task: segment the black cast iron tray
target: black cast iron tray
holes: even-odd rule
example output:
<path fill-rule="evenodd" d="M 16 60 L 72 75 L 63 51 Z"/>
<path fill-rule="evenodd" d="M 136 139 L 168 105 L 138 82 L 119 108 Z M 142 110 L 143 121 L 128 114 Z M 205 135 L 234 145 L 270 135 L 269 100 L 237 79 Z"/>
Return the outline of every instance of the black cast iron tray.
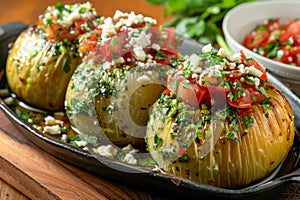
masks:
<path fill-rule="evenodd" d="M 288 158 L 277 168 L 271 176 L 260 182 L 241 189 L 225 189 L 197 183 L 193 182 L 170 175 L 159 173 L 149 169 L 124 163 L 120 161 L 97 155 L 95 155 L 81 149 L 59 141 L 38 131 L 29 124 L 20 119 L 0 98 L 0 108 L 17 128 L 18 128 L 34 143 L 42 149 L 56 157 L 95 174 L 101 176 L 128 184 L 132 184 L 145 190 L 161 194 L 166 193 L 172 199 L 240 199 L 244 198 L 249 199 L 268 198 L 272 199 L 276 195 L 276 191 L 291 182 L 300 182 L 300 169 L 298 165 L 297 158 L 299 154 L 299 148 L 298 135 L 295 140 L 296 140 L 289 157 L 293 157 L 292 159 Z M 22 31 L 28 26 L 22 22 L 14 22 L 0 26 L 0 89 L 8 88 L 5 76 L 5 66 L 9 43 L 14 41 L 21 31 Z M 295 124 L 296 136 L 300 129 L 300 99 L 291 91 L 271 74 L 268 72 L 269 81 L 277 86 L 283 91 L 291 104 L 295 115 Z M 195 44 L 191 43 L 179 51 L 185 51 L 186 53 L 193 52 L 193 48 Z"/>

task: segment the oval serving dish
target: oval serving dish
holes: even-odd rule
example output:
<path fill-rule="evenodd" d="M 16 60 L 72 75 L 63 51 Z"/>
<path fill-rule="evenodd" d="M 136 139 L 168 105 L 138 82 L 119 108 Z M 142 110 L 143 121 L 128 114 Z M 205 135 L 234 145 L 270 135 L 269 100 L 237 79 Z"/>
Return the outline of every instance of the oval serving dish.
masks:
<path fill-rule="evenodd" d="M 202 199 L 215 198 L 219 199 L 226 198 L 240 198 L 256 198 L 260 196 L 265 196 L 276 195 L 273 191 L 289 182 L 296 181 L 300 181 L 300 169 L 297 162 L 297 158 L 299 154 L 298 136 L 296 137 L 294 146 L 287 159 L 268 177 L 260 182 L 256 183 L 245 188 L 237 189 L 225 189 L 196 183 L 175 176 L 169 175 L 144 167 L 132 165 L 113 159 L 91 153 L 75 147 L 44 134 L 33 127 L 28 123 L 19 118 L 4 102 L 0 97 L 0 108 L 17 128 L 18 128 L 34 143 L 45 151 L 60 159 L 98 175 L 117 181 L 124 180 L 129 184 L 140 185 L 144 190 L 159 191 L 159 193 L 170 191 L 167 194 L 172 194 L 174 198 L 197 198 L 201 197 Z M 9 43 L 14 41 L 21 31 L 25 29 L 27 25 L 21 22 L 14 22 L 1 26 L 3 32 L 0 36 L 0 89 L 6 89 L 8 88 L 5 76 L 5 66 L 8 48 Z M 295 129 L 298 134 L 300 128 L 300 99 L 284 85 L 270 74 L 268 74 L 270 82 L 277 86 L 284 92 L 292 107 L 295 115 Z M 198 45 L 190 41 L 184 41 L 184 45 L 178 50 L 183 53 L 191 53 L 200 49 Z"/>

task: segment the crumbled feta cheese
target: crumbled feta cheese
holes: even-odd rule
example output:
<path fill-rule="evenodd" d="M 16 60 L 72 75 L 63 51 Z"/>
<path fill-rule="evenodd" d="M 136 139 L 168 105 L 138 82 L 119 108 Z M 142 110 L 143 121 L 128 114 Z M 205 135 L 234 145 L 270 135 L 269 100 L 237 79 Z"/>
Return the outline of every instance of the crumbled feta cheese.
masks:
<path fill-rule="evenodd" d="M 79 141 L 74 141 L 78 147 L 84 147 L 89 143 L 87 141 L 81 140 Z"/>
<path fill-rule="evenodd" d="M 263 72 L 262 72 L 256 68 L 252 65 L 252 66 L 245 68 L 245 72 L 246 74 L 250 74 L 256 76 L 257 77 L 261 77 L 263 74 Z"/>
<path fill-rule="evenodd" d="M 62 126 L 63 125 L 63 121 L 55 119 L 53 116 L 48 116 L 44 118 L 46 126 L 47 125 L 56 125 L 57 124 Z"/>
<path fill-rule="evenodd" d="M 232 70 L 236 68 L 236 62 L 230 62 L 229 65 L 229 69 L 233 69 Z"/>
<path fill-rule="evenodd" d="M 128 145 L 122 148 L 122 152 L 123 151 L 127 153 L 136 153 L 140 150 L 137 149 L 134 149 L 132 145 L 130 144 L 128 144 Z"/>
<path fill-rule="evenodd" d="M 114 15 L 113 18 L 115 20 L 119 19 L 123 17 L 124 17 L 125 14 L 119 10 L 116 10 Z"/>
<path fill-rule="evenodd" d="M 217 53 L 217 55 L 225 58 L 230 58 L 231 55 L 230 52 L 226 51 L 224 48 L 220 48 Z"/>
<path fill-rule="evenodd" d="M 51 126 L 45 126 L 43 130 L 43 133 L 51 134 L 52 135 L 56 135 L 61 134 L 61 129 L 59 125 L 55 125 Z"/>
<path fill-rule="evenodd" d="M 232 54 L 228 59 L 233 62 L 241 62 L 241 55 L 238 51 L 237 53 Z"/>
<path fill-rule="evenodd" d="M 139 45 L 143 48 L 144 48 L 151 44 L 150 37 L 152 36 L 149 34 L 147 34 L 143 31 L 142 31 L 137 38 L 133 38 L 134 42 L 134 43 Z"/>
<path fill-rule="evenodd" d="M 115 148 L 111 145 L 102 145 L 97 148 L 97 153 L 103 156 L 113 158 L 117 155 L 117 149 Z"/>
<path fill-rule="evenodd" d="M 244 74 L 246 73 L 245 70 L 245 65 L 244 64 L 239 64 L 237 67 L 243 75 Z"/>
<path fill-rule="evenodd" d="M 105 41 L 111 36 L 116 34 L 117 33 L 113 22 L 112 18 L 109 17 L 105 19 L 103 24 L 100 25 L 101 30 L 102 28 L 102 33 L 101 35 L 104 41 Z"/>
<path fill-rule="evenodd" d="M 202 47 L 202 53 L 206 53 L 211 52 L 213 48 L 211 44 L 208 44 Z"/>
<path fill-rule="evenodd" d="M 199 63 L 200 65 L 200 59 L 201 61 L 200 57 L 195 54 L 192 54 L 187 60 L 193 69 L 199 68 L 198 67 Z"/>
<path fill-rule="evenodd" d="M 208 76 L 211 77 L 222 77 L 221 70 L 220 72 L 221 66 L 222 65 L 213 65 L 215 66 L 211 66 L 208 70 L 209 70 Z"/>
<path fill-rule="evenodd" d="M 56 22 L 66 28 L 70 27 L 74 21 L 78 20 L 79 19 L 93 19 L 91 18 L 97 15 L 97 13 L 95 9 L 90 2 L 85 2 L 87 3 L 80 3 L 69 5 L 64 5 L 64 9 L 58 9 L 53 6 L 48 6 L 43 18 L 43 22 L 44 24 L 48 24 L 48 19 L 52 19 L 53 17 L 57 19 Z"/>
<path fill-rule="evenodd" d="M 249 77 L 247 78 L 254 82 L 255 87 L 256 86 L 259 86 L 260 82 L 260 79 L 256 77 Z"/>
<path fill-rule="evenodd" d="M 14 101 L 13 97 L 8 97 L 4 99 L 3 98 L 4 103 L 8 105 L 11 105 Z"/>
<path fill-rule="evenodd" d="M 133 11 L 131 11 L 128 16 L 127 20 L 126 21 L 126 26 L 132 26 L 134 24 L 138 24 L 143 22 L 144 18 L 144 16 L 140 14 L 136 15 Z"/>
<path fill-rule="evenodd" d="M 137 164 L 137 161 L 132 154 L 128 153 L 127 153 L 124 158 L 123 161 L 130 164 Z"/>
<path fill-rule="evenodd" d="M 63 141 L 67 141 L 67 134 L 62 134 L 61 139 Z"/>
<path fill-rule="evenodd" d="M 144 21 L 152 24 L 157 24 L 157 21 L 154 19 L 150 17 L 144 17 Z"/>
<path fill-rule="evenodd" d="M 137 60 L 142 61 L 144 61 L 146 58 L 146 54 L 141 46 L 135 46 L 133 49 L 134 56 Z"/>
<path fill-rule="evenodd" d="M 160 46 L 159 44 L 153 43 L 152 46 L 153 49 L 157 51 L 159 51 L 161 47 Z"/>

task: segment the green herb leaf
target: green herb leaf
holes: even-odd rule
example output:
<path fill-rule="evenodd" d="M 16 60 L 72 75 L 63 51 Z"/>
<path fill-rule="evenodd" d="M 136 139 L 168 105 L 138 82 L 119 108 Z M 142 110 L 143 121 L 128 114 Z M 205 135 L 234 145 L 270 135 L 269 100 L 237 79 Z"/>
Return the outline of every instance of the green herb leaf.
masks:
<path fill-rule="evenodd" d="M 158 137 L 155 133 L 154 140 L 153 150 L 157 150 L 157 149 L 162 141 L 162 138 Z"/>
<path fill-rule="evenodd" d="M 70 63 L 70 59 L 67 57 L 64 61 L 62 68 L 62 70 L 66 73 L 67 73 L 71 70 Z"/>
<path fill-rule="evenodd" d="M 225 137 L 225 138 L 236 142 L 240 142 L 239 141 L 238 137 L 235 132 L 231 131 L 232 132 L 228 132 Z"/>

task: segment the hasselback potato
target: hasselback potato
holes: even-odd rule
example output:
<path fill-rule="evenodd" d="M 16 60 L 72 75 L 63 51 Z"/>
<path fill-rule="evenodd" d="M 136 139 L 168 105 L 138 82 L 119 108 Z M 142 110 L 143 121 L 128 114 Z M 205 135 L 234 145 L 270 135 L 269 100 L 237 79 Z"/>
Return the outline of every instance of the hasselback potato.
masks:
<path fill-rule="evenodd" d="M 224 188 L 239 188 L 262 179 L 272 172 L 286 156 L 292 145 L 294 137 L 294 116 L 290 105 L 283 93 L 272 84 L 267 82 L 267 78 L 265 70 L 259 63 L 241 53 L 230 55 L 220 49 L 218 53 L 210 51 L 206 47 L 204 53 L 200 55 L 193 55 L 186 59 L 182 65 L 169 73 L 167 89 L 155 103 L 151 112 L 147 128 L 146 138 L 148 149 L 160 168 L 167 172 L 196 182 Z"/>
<path fill-rule="evenodd" d="M 6 67 L 6 74 L 9 86 L 18 97 L 34 107 L 46 110 L 63 110 L 64 106 L 64 99 L 67 85 L 75 69 L 82 62 L 78 50 L 78 36 L 90 30 L 98 24 L 100 19 L 97 17 L 96 12 L 90 3 L 65 5 L 59 3 L 54 6 L 49 6 L 43 14 L 39 16 L 39 21 L 35 24 L 30 26 L 23 32 L 19 36 L 12 46 L 9 52 Z"/>
<path fill-rule="evenodd" d="M 166 82 L 166 72 L 170 63 L 163 65 L 162 61 L 168 62 L 168 58 L 163 58 L 159 63 L 155 59 L 155 51 L 159 52 L 162 56 L 168 56 L 162 51 L 166 50 L 157 44 L 152 43 L 159 38 L 152 37 L 150 32 L 159 29 L 152 26 L 157 22 L 153 19 L 133 12 L 129 13 L 124 13 L 117 10 L 115 14 L 112 18 L 108 17 L 104 21 L 98 28 L 86 34 L 81 37 L 81 44 L 80 53 L 85 56 L 83 62 L 76 70 L 70 81 L 66 95 L 66 110 L 71 123 L 81 131 L 86 134 L 94 134 L 101 135 L 102 131 L 110 141 L 118 145 L 126 145 L 130 143 L 139 147 L 144 145 L 145 128 L 148 117 L 148 112 L 150 107 L 159 96 L 163 89 Z M 99 124 L 94 122 L 99 120 Z M 153 44 L 156 50 L 153 50 Z M 97 127 L 98 133 L 95 133 Z"/>

